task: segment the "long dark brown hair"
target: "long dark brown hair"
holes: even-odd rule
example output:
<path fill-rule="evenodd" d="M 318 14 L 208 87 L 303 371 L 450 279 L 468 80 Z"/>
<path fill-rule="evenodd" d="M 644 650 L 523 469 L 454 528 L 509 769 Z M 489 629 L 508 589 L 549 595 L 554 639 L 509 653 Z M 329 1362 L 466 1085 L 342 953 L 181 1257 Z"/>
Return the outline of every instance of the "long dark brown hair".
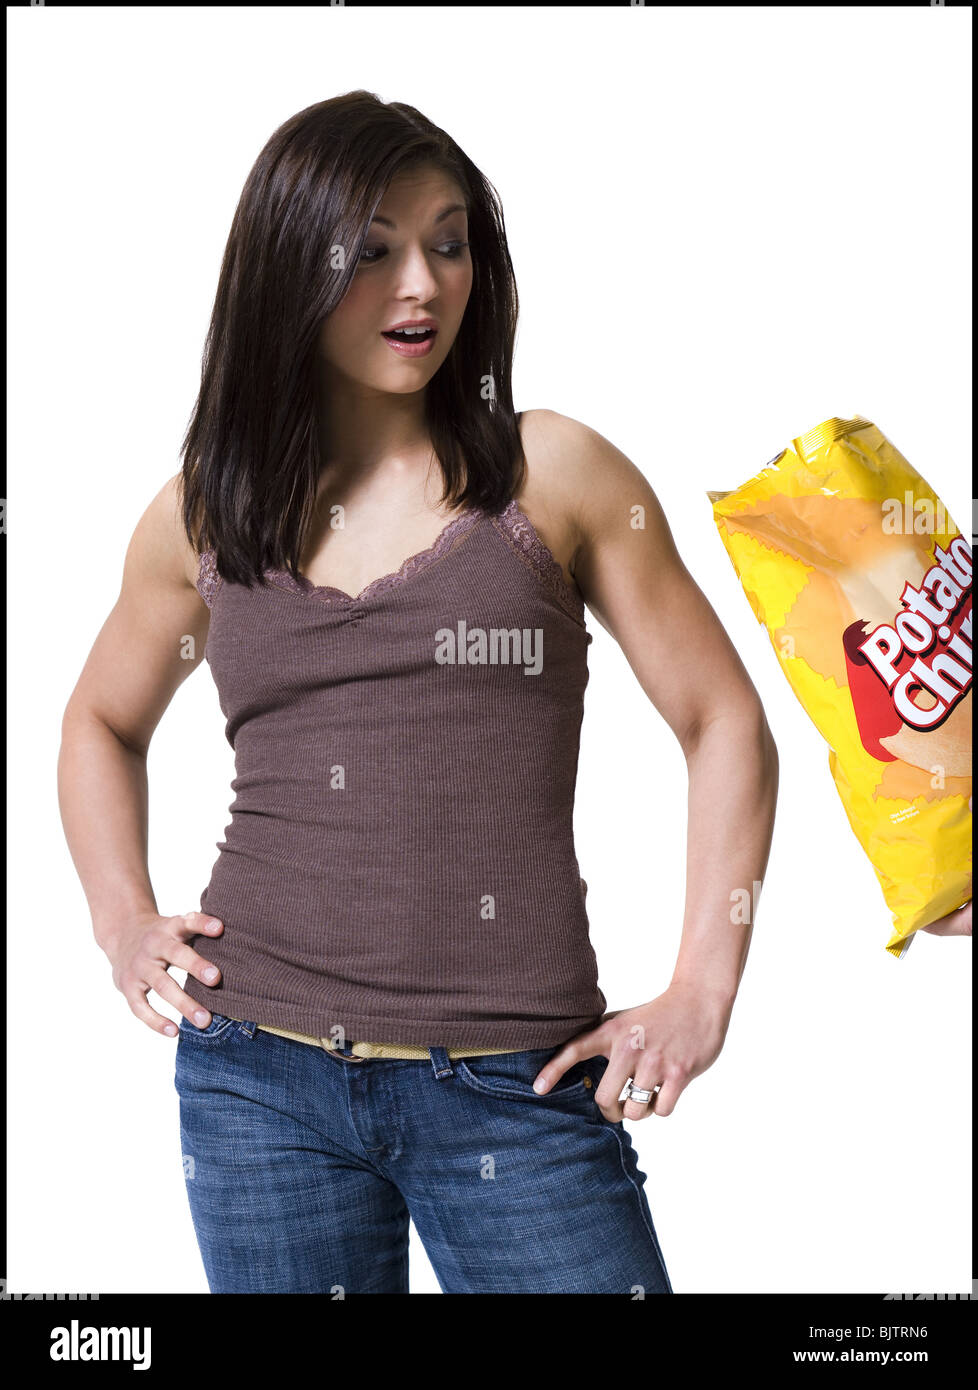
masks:
<path fill-rule="evenodd" d="M 516 491 L 525 462 L 512 400 L 511 370 L 519 300 L 497 191 L 449 136 L 409 104 L 385 102 L 361 89 L 310 106 L 283 123 L 266 143 L 245 182 L 227 242 L 203 356 L 200 390 L 182 446 L 182 523 L 195 550 L 214 549 L 217 569 L 225 579 L 249 585 L 269 568 L 286 569 L 298 580 L 300 557 L 323 466 L 317 414 L 316 352 L 322 323 L 341 301 L 355 271 L 371 221 L 394 173 L 425 163 L 454 177 L 465 193 L 473 277 L 471 292 L 454 345 L 425 391 L 425 424 L 444 478 L 443 502 L 498 511 Z M 345 265 L 335 269 L 337 246 L 343 248 Z"/>

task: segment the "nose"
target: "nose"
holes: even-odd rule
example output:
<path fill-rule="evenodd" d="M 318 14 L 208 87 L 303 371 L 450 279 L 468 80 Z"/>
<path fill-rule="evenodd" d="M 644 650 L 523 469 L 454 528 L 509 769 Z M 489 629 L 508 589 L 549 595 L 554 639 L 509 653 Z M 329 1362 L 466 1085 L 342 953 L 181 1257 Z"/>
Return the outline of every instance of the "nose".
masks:
<path fill-rule="evenodd" d="M 422 303 L 434 298 L 438 291 L 438 282 L 421 247 L 410 247 L 405 249 L 398 265 L 395 290 L 396 296 L 400 299 L 412 299 Z"/>

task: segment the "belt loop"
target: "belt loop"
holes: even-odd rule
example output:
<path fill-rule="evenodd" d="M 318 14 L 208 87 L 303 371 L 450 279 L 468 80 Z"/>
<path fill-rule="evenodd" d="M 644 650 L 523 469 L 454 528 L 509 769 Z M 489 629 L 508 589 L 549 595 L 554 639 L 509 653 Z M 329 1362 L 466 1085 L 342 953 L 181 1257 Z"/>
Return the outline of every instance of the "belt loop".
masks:
<path fill-rule="evenodd" d="M 436 1079 L 442 1079 L 447 1076 L 453 1075 L 453 1069 L 450 1062 L 447 1051 L 444 1047 L 436 1046 L 430 1046 L 428 1050 Z"/>
<path fill-rule="evenodd" d="M 253 1038 L 258 1026 L 256 1022 L 252 1021 L 241 1021 L 239 1024 L 239 1031 L 243 1032 L 248 1038 Z"/>

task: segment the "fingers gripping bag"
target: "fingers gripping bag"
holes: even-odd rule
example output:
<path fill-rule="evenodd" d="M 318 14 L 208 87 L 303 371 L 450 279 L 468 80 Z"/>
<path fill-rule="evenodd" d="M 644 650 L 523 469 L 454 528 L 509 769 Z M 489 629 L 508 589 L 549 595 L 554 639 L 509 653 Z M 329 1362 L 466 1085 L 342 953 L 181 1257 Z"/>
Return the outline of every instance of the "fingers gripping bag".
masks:
<path fill-rule="evenodd" d="M 829 766 L 850 824 L 876 872 L 894 923 L 886 951 L 902 957 L 914 933 L 971 898 L 971 812 L 972 551 L 934 492 L 873 422 L 832 418 L 795 440 L 755 477 L 733 492 L 709 492 L 718 531 L 758 620 L 765 625 L 788 681 L 830 748 Z"/>

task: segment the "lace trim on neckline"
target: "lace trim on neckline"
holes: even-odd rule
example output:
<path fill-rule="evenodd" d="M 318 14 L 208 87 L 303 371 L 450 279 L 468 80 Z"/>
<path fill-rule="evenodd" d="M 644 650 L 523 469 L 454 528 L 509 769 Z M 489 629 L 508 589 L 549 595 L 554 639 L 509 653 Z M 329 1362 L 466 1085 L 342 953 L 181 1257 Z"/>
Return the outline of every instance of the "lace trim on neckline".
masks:
<path fill-rule="evenodd" d="M 583 625 L 585 620 L 585 604 L 578 591 L 570 586 L 559 563 L 539 536 L 529 518 L 520 508 L 514 499 L 492 520 L 520 558 L 527 562 L 547 589 L 551 592 L 568 614 Z"/>
<path fill-rule="evenodd" d="M 198 575 L 196 587 L 209 608 L 212 604 L 214 595 L 223 579 L 216 570 L 216 556 L 214 550 L 208 549 L 203 552 L 200 558 Z"/>
<path fill-rule="evenodd" d="M 471 507 L 451 520 L 428 548 L 406 559 L 396 571 L 375 579 L 355 596 L 333 586 L 312 584 L 307 580 L 296 581 L 287 570 L 267 568 L 264 575 L 277 586 L 304 597 L 311 597 L 326 603 L 355 603 L 399 587 L 415 574 L 442 558 L 457 540 L 488 514 L 481 507 Z M 490 518 L 515 554 L 532 569 L 538 578 L 570 616 L 584 625 L 585 605 L 578 591 L 570 586 L 559 563 L 514 499 L 501 511 Z M 209 608 L 223 579 L 216 570 L 215 551 L 208 549 L 201 556 L 197 588 Z"/>
<path fill-rule="evenodd" d="M 423 570 L 441 558 L 463 534 L 467 533 L 485 514 L 480 508 L 474 507 L 462 512 L 447 524 L 428 548 L 407 558 L 396 571 L 376 578 L 354 596 L 332 585 L 314 585 L 305 578 L 298 582 L 287 569 L 266 569 L 266 577 L 278 586 L 300 595 L 314 598 L 327 603 L 357 603 L 400 586 L 416 573 Z"/>

